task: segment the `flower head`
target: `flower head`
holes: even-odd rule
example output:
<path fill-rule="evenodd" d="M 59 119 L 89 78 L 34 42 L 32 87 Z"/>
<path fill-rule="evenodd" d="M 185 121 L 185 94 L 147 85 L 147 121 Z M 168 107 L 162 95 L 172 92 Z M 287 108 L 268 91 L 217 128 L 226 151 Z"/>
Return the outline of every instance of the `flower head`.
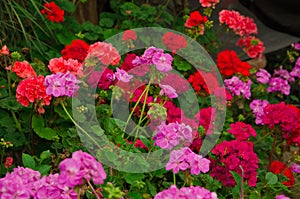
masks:
<path fill-rule="evenodd" d="M 264 69 L 258 69 L 260 70 L 256 73 L 257 81 L 260 83 L 265 84 L 269 83 L 269 80 L 271 76 L 268 71 L 267 71 Z"/>
<path fill-rule="evenodd" d="M 191 12 L 189 17 L 186 21 L 185 23 L 185 27 L 190 28 L 192 28 L 196 26 L 205 24 L 207 21 L 208 20 L 206 16 L 202 16 L 199 11 L 194 11 L 192 12 Z"/>
<path fill-rule="evenodd" d="M 3 55 L 9 55 L 9 53 L 10 53 L 8 48 L 5 44 L 4 47 L 3 45 L 0 51 L 0 56 Z"/>
<path fill-rule="evenodd" d="M 290 186 L 294 184 L 295 184 L 295 180 L 292 172 L 290 168 L 290 167 L 287 166 L 282 162 L 276 160 L 272 162 L 270 166 L 270 171 L 274 173 L 275 174 L 281 174 L 285 175 L 288 179 L 289 180 L 283 182 L 281 183 L 287 186 Z"/>
<path fill-rule="evenodd" d="M 15 62 L 12 68 L 12 71 L 16 73 L 18 77 L 19 76 L 21 78 L 35 77 L 37 76 L 36 73 L 32 67 L 27 61 L 23 61 L 23 62 L 18 61 L 16 62 Z"/>
<path fill-rule="evenodd" d="M 167 85 L 159 84 L 160 89 L 161 87 L 160 95 L 161 95 L 165 94 L 167 97 L 172 98 L 177 98 L 178 96 L 178 94 L 177 94 L 175 89 L 169 85 Z"/>
<path fill-rule="evenodd" d="M 171 32 L 167 32 L 163 35 L 162 40 L 163 44 L 174 53 L 178 50 L 183 49 L 181 48 L 186 48 L 186 41 L 185 37 L 175 33 Z"/>
<path fill-rule="evenodd" d="M 116 68 L 116 70 L 115 74 L 114 74 L 117 79 L 122 82 L 129 82 L 130 80 L 130 78 L 131 80 L 133 76 L 128 74 L 126 71 L 118 68 Z"/>
<path fill-rule="evenodd" d="M 89 48 L 89 43 L 88 45 L 85 41 L 78 39 L 71 41 L 71 44 L 65 46 L 65 48 L 61 51 L 62 57 L 62 58 L 66 60 L 71 59 L 77 60 L 80 63 L 82 63 L 86 57 L 87 56 L 87 52 Z"/>
<path fill-rule="evenodd" d="M 136 40 L 137 38 L 136 32 L 133 30 L 125 30 L 122 36 L 122 40 L 126 41 L 131 40 Z"/>
<path fill-rule="evenodd" d="M 64 10 L 63 10 L 52 1 L 52 2 L 44 4 L 44 9 L 41 10 L 41 14 L 47 15 L 46 16 L 50 21 L 59 23 L 64 21 Z"/>

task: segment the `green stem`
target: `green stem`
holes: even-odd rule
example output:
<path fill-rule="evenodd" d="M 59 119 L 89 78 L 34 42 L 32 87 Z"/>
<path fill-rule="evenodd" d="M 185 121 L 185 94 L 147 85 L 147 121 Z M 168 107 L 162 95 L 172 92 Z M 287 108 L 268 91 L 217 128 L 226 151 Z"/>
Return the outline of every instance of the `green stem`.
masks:
<path fill-rule="evenodd" d="M 96 191 L 92 185 L 88 180 L 87 182 L 89 186 L 92 190 L 92 191 L 97 199 L 101 199 L 100 198 Z"/>
<path fill-rule="evenodd" d="M 173 171 L 173 182 L 175 186 L 176 184 L 176 175 Z"/>
<path fill-rule="evenodd" d="M 101 146 L 95 141 L 97 140 L 94 140 L 92 136 L 87 132 L 75 121 L 67 110 L 64 104 L 62 103 L 64 102 L 60 102 L 61 105 L 63 109 L 67 115 L 77 128 L 83 132 L 84 134 L 88 136 L 88 138 L 92 140 L 92 142 L 93 142 L 98 146 L 96 147 L 100 147 L 98 148 L 101 149 Z"/>

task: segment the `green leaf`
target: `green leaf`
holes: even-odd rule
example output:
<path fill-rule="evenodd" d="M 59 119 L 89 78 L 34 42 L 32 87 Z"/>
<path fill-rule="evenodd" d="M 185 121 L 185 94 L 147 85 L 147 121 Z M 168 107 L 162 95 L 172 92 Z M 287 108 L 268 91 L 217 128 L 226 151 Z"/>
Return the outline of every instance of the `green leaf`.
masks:
<path fill-rule="evenodd" d="M 141 193 L 137 192 L 132 192 L 128 193 L 128 196 L 132 199 L 143 199 L 143 197 Z"/>
<path fill-rule="evenodd" d="M 71 1 L 65 0 L 62 1 L 61 2 L 60 0 L 59 5 L 61 8 L 62 9 L 70 13 L 73 13 L 76 9 L 76 7 Z"/>
<path fill-rule="evenodd" d="M 276 184 L 278 182 L 278 178 L 274 173 L 270 172 L 268 172 L 265 177 L 266 181 L 267 179 L 267 184 L 272 185 Z"/>
<path fill-rule="evenodd" d="M 291 95 L 290 98 L 295 101 L 298 102 L 299 102 L 299 98 L 296 96 L 295 95 Z"/>
<path fill-rule="evenodd" d="M 43 175 L 44 175 L 48 174 L 49 170 L 50 172 L 51 166 L 49 165 L 42 165 L 38 167 L 37 170 Z"/>
<path fill-rule="evenodd" d="M 45 160 L 51 157 L 52 153 L 51 154 L 50 150 L 46 150 L 48 151 L 43 151 L 40 155 L 40 157 L 41 161 Z"/>
<path fill-rule="evenodd" d="M 114 23 L 114 21 L 110 18 L 102 18 L 101 20 L 100 18 L 99 24 L 100 26 L 109 28 L 113 27 Z"/>
<path fill-rule="evenodd" d="M 33 129 L 39 137 L 49 140 L 53 140 L 58 139 L 57 133 L 52 129 L 47 127 L 44 127 L 44 121 L 42 117 L 38 117 L 34 115 L 32 118 L 32 127 Z"/>
<path fill-rule="evenodd" d="M 157 193 L 156 187 L 150 182 L 148 180 L 146 183 L 149 191 L 152 196 L 154 197 Z"/>
<path fill-rule="evenodd" d="M 27 154 L 23 153 L 22 156 L 22 162 L 24 167 L 29 167 L 27 168 L 35 169 L 35 161 L 33 157 Z"/>
<path fill-rule="evenodd" d="M 0 107 L 4 109 L 15 111 L 17 111 L 23 108 L 23 106 L 19 103 L 17 101 L 15 97 L 6 97 L 8 98 L 1 99 L 0 102 Z"/>
<path fill-rule="evenodd" d="M 136 181 L 141 181 L 145 177 L 143 173 L 126 173 L 124 176 L 125 179 L 127 183 L 132 184 Z"/>

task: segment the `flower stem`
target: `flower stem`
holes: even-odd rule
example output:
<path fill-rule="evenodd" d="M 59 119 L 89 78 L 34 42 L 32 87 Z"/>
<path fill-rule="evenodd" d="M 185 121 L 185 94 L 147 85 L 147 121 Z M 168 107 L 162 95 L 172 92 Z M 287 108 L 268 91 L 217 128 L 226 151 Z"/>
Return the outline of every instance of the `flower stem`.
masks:
<path fill-rule="evenodd" d="M 89 186 L 92 190 L 92 191 L 97 199 L 101 199 L 100 198 L 96 191 L 90 182 L 91 181 L 87 181 L 87 182 Z"/>
<path fill-rule="evenodd" d="M 176 184 L 176 175 L 173 171 L 173 182 L 175 186 Z"/>

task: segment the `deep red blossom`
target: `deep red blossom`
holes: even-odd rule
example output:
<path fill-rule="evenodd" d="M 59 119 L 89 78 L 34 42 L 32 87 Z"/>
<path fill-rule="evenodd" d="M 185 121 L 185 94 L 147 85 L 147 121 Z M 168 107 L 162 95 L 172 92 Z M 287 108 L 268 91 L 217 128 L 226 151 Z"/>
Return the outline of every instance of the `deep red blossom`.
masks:
<path fill-rule="evenodd" d="M 63 10 L 58 6 L 54 3 L 56 2 L 51 2 L 49 3 L 45 3 L 44 5 L 44 9 L 41 10 L 41 14 L 47 15 L 46 16 L 50 21 L 59 23 L 64 21 L 64 10 Z"/>
<path fill-rule="evenodd" d="M 86 57 L 87 56 L 87 52 L 89 48 L 89 43 L 88 45 L 85 41 L 78 39 L 71 41 L 71 44 L 65 46 L 65 47 L 61 52 L 63 58 L 67 60 L 68 59 L 75 59 L 79 62 L 82 63 Z"/>
<path fill-rule="evenodd" d="M 192 84 L 192 86 L 196 92 L 200 92 L 203 91 L 209 94 L 212 94 L 215 89 L 219 87 L 219 85 L 218 81 L 216 77 L 213 73 L 209 73 L 201 72 L 201 74 L 197 71 L 188 78 L 188 82 Z"/>
<path fill-rule="evenodd" d="M 214 123 L 216 119 L 216 109 L 211 107 L 206 107 L 208 108 L 203 108 L 195 114 L 194 118 L 195 118 L 197 122 L 198 120 L 198 124 L 202 126 L 205 130 L 204 134 L 211 134 L 215 133 L 213 131 L 214 127 Z"/>
<path fill-rule="evenodd" d="M 113 84 L 115 82 L 110 78 L 114 73 L 111 69 L 107 68 L 103 69 L 103 71 L 94 71 L 89 75 L 87 79 L 87 83 L 89 84 L 91 88 L 95 88 L 98 84 L 98 87 L 105 90 L 109 89 L 109 86 Z"/>
<path fill-rule="evenodd" d="M 135 54 L 127 53 L 125 58 L 123 62 L 120 67 L 120 69 L 122 69 L 128 72 L 129 71 L 135 67 L 132 62 L 136 57 L 137 55 Z"/>
<path fill-rule="evenodd" d="M 171 32 L 167 32 L 163 35 L 162 40 L 163 44 L 174 53 L 178 50 L 183 49 L 181 48 L 186 48 L 186 41 L 185 37 L 175 33 Z"/>
<path fill-rule="evenodd" d="M 243 48 L 243 51 L 251 58 L 258 58 L 262 57 L 263 53 L 265 49 L 264 44 L 261 40 L 253 36 L 246 36 L 241 38 L 237 41 L 237 45 Z"/>
<path fill-rule="evenodd" d="M 126 41 L 131 40 L 136 40 L 137 38 L 136 32 L 133 30 L 125 30 L 122 36 L 122 40 Z"/>
<path fill-rule="evenodd" d="M 246 124 L 242 122 L 235 122 L 237 123 L 230 124 L 230 129 L 227 131 L 232 134 L 233 134 L 236 139 L 237 140 L 242 141 L 246 141 L 251 136 L 256 137 L 256 132 L 252 126 L 248 124 Z"/>
<path fill-rule="evenodd" d="M 50 104 L 51 96 L 47 95 L 46 92 L 46 88 L 44 85 L 44 76 L 40 75 L 36 77 L 30 77 L 21 81 L 17 87 L 16 92 L 16 97 L 18 102 L 22 105 L 26 107 L 31 103 L 37 102 L 39 104 L 39 108 L 38 109 L 39 113 L 43 113 L 44 111 L 42 107 L 45 105 L 49 105 Z"/>
<path fill-rule="evenodd" d="M 227 76 L 231 76 L 234 74 L 240 73 L 241 74 L 244 76 L 249 76 L 250 74 L 249 70 L 251 69 L 251 65 L 247 62 L 245 62 L 241 61 L 235 51 L 228 50 L 224 50 L 218 54 L 216 61 L 221 74 Z"/>
<path fill-rule="evenodd" d="M 297 106 L 291 105 L 287 105 L 288 107 L 293 109 L 297 114 L 298 120 L 298 124 L 296 129 L 292 131 L 284 132 L 283 138 L 285 138 L 287 140 L 288 144 L 295 144 L 296 146 L 300 146 L 300 112 L 299 108 L 295 107 Z"/>
<path fill-rule="evenodd" d="M 270 166 L 270 171 L 274 173 L 275 174 L 282 174 L 288 178 L 288 180 L 284 182 L 281 183 L 287 186 L 290 186 L 295 184 L 295 180 L 292 172 L 290 168 L 291 167 L 289 167 L 282 162 L 276 160 L 272 162 Z"/>
<path fill-rule="evenodd" d="M 15 72 L 17 76 L 21 77 L 19 78 L 23 78 L 34 77 L 38 75 L 36 73 L 30 64 L 26 61 L 20 62 L 21 61 L 16 61 L 18 62 L 15 62 L 12 68 L 12 72 Z"/>
<path fill-rule="evenodd" d="M 211 159 L 211 166 L 212 170 L 211 172 L 211 176 L 222 182 L 224 186 L 229 187 L 235 187 L 236 183 L 230 171 L 234 171 L 235 172 L 242 176 L 242 171 L 244 176 L 244 180 L 247 181 L 249 186 L 252 187 L 256 186 L 257 177 L 258 159 L 257 155 L 254 151 L 253 143 L 243 141 L 234 140 L 230 141 L 222 141 L 220 144 L 216 145 L 212 152 L 216 157 L 216 159 Z"/>
<path fill-rule="evenodd" d="M 191 12 L 189 17 L 186 21 L 185 23 L 185 27 L 190 28 L 192 28 L 201 24 L 205 24 L 208 20 L 206 16 L 202 16 L 200 12 L 198 11 L 194 11 L 192 12 Z"/>

